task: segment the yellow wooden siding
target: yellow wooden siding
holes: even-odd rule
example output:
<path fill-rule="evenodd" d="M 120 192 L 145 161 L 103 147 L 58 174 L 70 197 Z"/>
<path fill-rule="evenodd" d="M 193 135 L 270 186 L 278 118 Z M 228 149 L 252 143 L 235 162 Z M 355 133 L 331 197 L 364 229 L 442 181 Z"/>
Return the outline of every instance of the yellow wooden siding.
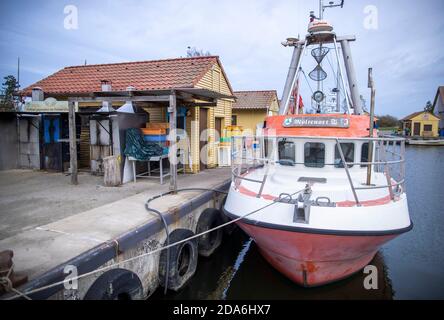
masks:
<path fill-rule="evenodd" d="M 149 122 L 155 123 L 166 122 L 167 120 L 167 109 L 164 107 L 146 107 L 142 108 L 149 114 Z"/>
<path fill-rule="evenodd" d="M 273 99 L 271 104 L 270 106 L 270 110 L 273 115 L 278 115 L 279 109 L 279 105 L 277 99 L 275 99 L 277 98 Z"/>
<path fill-rule="evenodd" d="M 265 109 L 255 109 L 245 110 L 235 109 L 232 113 L 237 116 L 237 125 L 242 127 L 245 131 L 246 129 L 250 130 L 250 134 L 255 134 L 256 132 L 256 128 L 257 124 L 262 122 L 266 119 L 267 114 Z"/>
<path fill-rule="evenodd" d="M 232 101 L 228 100 L 218 100 L 216 107 L 210 107 L 208 113 L 208 135 L 209 135 L 207 143 L 208 157 L 208 169 L 217 166 L 217 159 L 216 148 L 217 144 L 215 132 L 215 117 L 220 117 L 224 118 L 223 126 L 225 127 L 231 125 L 231 113 Z M 214 64 L 212 68 L 206 73 L 196 85 L 197 88 L 202 88 L 223 93 L 221 94 L 231 95 L 228 83 L 219 64 Z M 197 113 L 196 118 L 196 130 L 193 132 L 189 132 L 190 136 L 193 157 L 193 172 L 199 172 L 199 143 L 200 139 L 199 120 L 199 108 L 195 108 Z M 194 158 L 198 162 L 194 162 Z"/>
<path fill-rule="evenodd" d="M 195 143 L 196 137 L 199 138 L 199 107 L 195 107 L 190 109 L 191 115 L 186 117 L 186 130 L 188 137 L 190 146 L 191 168 L 189 162 L 186 166 L 186 172 L 194 172 L 194 173 L 199 171 L 200 164 L 199 153 L 199 143 Z"/>

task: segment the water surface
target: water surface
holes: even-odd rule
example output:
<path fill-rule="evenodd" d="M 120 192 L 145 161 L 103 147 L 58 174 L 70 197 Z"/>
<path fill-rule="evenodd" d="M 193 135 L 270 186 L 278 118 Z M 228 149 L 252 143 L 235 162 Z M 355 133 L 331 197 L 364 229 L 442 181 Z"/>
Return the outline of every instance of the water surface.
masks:
<path fill-rule="evenodd" d="M 226 237 L 222 246 L 210 259 L 199 258 L 197 273 L 187 286 L 178 293 L 170 292 L 165 297 L 159 289 L 151 299 L 361 299 L 444 299 L 444 147 L 428 147 L 408 146 L 406 152 L 406 184 L 410 214 L 414 224 L 413 230 L 400 236 L 383 247 L 372 262 L 378 269 L 379 286 L 377 290 L 365 290 L 363 284 L 365 275 L 361 272 L 342 281 L 316 288 L 303 288 L 295 284 L 275 270 L 262 258 L 255 243 L 238 228 L 230 237 Z"/>

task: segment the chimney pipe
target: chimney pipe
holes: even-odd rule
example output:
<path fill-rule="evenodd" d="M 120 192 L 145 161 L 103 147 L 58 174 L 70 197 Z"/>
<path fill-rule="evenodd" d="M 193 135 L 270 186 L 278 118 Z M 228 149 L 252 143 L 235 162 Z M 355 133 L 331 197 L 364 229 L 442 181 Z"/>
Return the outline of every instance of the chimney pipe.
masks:
<path fill-rule="evenodd" d="M 102 92 L 107 92 L 112 91 L 112 86 L 110 81 L 106 80 L 101 80 L 101 88 Z"/>
<path fill-rule="evenodd" d="M 32 87 L 32 101 L 44 101 L 44 93 L 42 88 L 38 87 L 34 87 L 33 89 Z"/>
<path fill-rule="evenodd" d="M 116 110 L 112 107 L 112 102 L 110 101 L 102 101 L 102 107 L 97 111 L 100 112 L 112 112 Z M 101 88 L 102 92 L 108 92 L 112 91 L 112 89 L 111 82 L 107 80 L 101 80 Z"/>

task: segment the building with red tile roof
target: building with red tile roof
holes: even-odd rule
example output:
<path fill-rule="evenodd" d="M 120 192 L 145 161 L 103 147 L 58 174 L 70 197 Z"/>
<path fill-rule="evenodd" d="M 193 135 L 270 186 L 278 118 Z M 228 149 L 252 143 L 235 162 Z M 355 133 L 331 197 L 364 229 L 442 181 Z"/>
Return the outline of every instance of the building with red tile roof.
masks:
<path fill-rule="evenodd" d="M 257 124 L 262 123 L 267 115 L 277 115 L 279 111 L 279 104 L 276 90 L 264 90 L 260 91 L 239 91 L 233 92 L 237 99 L 233 105 L 232 120 L 233 125 L 241 126 L 245 130 L 247 129 L 254 134 L 256 131 Z"/>
<path fill-rule="evenodd" d="M 139 91 L 193 88 L 210 90 L 222 94 L 227 97 L 233 97 L 233 90 L 218 56 L 201 56 L 197 57 L 144 61 L 89 65 L 66 67 L 20 91 L 23 96 L 33 96 L 33 88 L 40 88 L 39 94 L 43 93 L 44 99 L 55 97 L 61 102 L 70 97 L 77 95 L 81 96 L 101 91 L 104 80 L 111 85 L 111 91 L 126 91 L 130 86 Z M 178 105 L 184 118 L 178 121 L 187 133 L 190 143 L 189 151 L 191 166 L 190 171 L 197 172 L 203 169 L 217 166 L 216 147 L 216 135 L 213 129 L 219 130 L 221 135 L 226 126 L 231 125 L 232 98 L 217 99 L 217 106 L 211 106 Z M 168 114 L 166 106 L 161 104 L 138 102 L 137 106 L 148 112 L 150 123 L 168 123 Z M 80 148 L 87 164 L 89 151 L 88 138 L 89 131 L 88 122 L 82 120 L 81 137 L 85 137 L 81 142 Z M 96 108 L 96 110 L 101 107 L 100 103 L 78 102 L 78 110 Z M 208 146 L 205 150 L 206 154 L 201 157 L 201 139 L 203 132 L 207 132 L 207 142 Z M 120 107 L 125 101 L 112 101 L 114 109 Z"/>

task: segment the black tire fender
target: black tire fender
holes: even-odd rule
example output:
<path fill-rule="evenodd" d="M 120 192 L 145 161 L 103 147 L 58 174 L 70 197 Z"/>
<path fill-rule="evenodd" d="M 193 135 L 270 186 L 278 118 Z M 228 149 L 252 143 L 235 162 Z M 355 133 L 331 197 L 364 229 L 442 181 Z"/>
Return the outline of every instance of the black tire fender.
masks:
<path fill-rule="evenodd" d="M 122 269 L 112 269 L 99 276 L 88 290 L 83 300 L 138 300 L 143 298 L 143 289 L 142 284 L 138 276 L 134 273 L 128 270 Z"/>
<path fill-rule="evenodd" d="M 208 257 L 219 247 L 222 242 L 224 230 L 221 228 L 205 234 L 198 238 L 198 251 L 201 256 Z M 213 208 L 206 208 L 201 214 L 198 220 L 196 230 L 196 234 L 199 234 L 222 224 L 223 222 L 223 218 L 220 210 Z"/>
<path fill-rule="evenodd" d="M 159 263 L 159 280 L 161 286 L 165 286 L 165 279 L 168 273 L 168 288 L 174 291 L 178 291 L 184 287 L 194 274 L 196 270 L 198 258 L 198 248 L 197 239 L 195 238 L 171 247 L 167 250 L 162 250 L 161 253 Z M 185 229 L 175 229 L 169 236 L 169 240 L 170 244 L 183 240 L 195 235 L 192 231 Z M 169 250 L 169 270 L 167 270 L 167 253 Z"/>

